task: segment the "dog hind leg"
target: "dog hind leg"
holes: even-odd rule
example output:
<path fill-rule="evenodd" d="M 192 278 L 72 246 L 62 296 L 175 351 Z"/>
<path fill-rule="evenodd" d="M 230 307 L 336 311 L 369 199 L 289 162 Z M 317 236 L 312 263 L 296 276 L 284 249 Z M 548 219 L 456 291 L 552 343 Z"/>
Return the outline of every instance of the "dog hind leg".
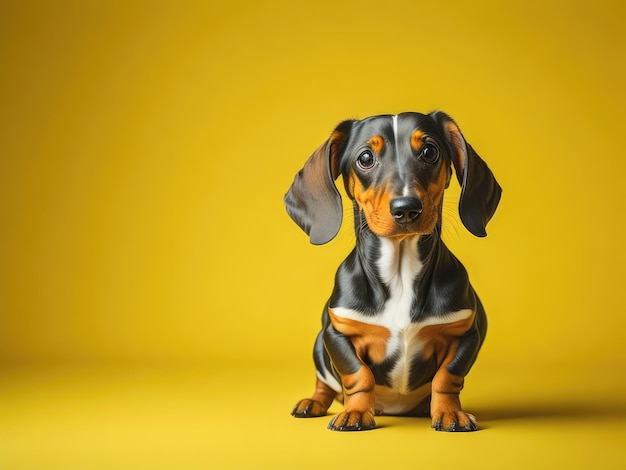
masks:
<path fill-rule="evenodd" d="M 291 413 L 293 417 L 304 418 L 325 416 L 328 409 L 338 394 L 330 387 L 318 378 L 317 377 L 315 391 L 312 397 L 310 398 L 300 400 L 294 407 Z"/>

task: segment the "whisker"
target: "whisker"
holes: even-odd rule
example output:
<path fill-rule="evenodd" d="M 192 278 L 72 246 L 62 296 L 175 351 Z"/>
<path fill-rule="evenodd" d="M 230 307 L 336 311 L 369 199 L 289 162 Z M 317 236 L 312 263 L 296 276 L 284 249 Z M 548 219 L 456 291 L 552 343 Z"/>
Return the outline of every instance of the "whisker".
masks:
<path fill-rule="evenodd" d="M 446 239 L 459 239 L 459 225 L 460 221 L 457 212 L 458 197 L 456 201 L 450 200 L 455 198 L 449 198 L 451 199 L 445 199 L 442 206 L 442 237 Z"/>

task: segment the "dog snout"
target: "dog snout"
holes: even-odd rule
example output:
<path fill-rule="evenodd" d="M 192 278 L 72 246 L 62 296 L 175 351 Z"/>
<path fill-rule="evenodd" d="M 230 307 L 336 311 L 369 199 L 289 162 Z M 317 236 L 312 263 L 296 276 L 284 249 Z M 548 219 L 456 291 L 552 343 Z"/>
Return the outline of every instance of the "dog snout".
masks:
<path fill-rule="evenodd" d="M 392 200 L 390 204 L 390 212 L 395 222 L 399 224 L 408 224 L 414 222 L 421 214 L 423 210 L 423 206 L 421 200 L 415 197 L 400 197 Z"/>

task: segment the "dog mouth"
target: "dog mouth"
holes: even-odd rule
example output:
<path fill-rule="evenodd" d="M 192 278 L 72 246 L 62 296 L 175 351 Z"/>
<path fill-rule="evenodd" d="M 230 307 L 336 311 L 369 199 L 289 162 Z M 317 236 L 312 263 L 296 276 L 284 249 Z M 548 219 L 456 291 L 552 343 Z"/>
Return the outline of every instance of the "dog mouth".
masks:
<path fill-rule="evenodd" d="M 404 217 L 400 217 L 398 213 L 387 211 L 383 214 L 377 211 L 369 213 L 361 209 L 361 213 L 365 216 L 362 220 L 375 235 L 386 238 L 393 238 L 397 237 L 404 238 L 409 236 L 430 234 L 434 231 L 437 220 L 437 211 L 422 211 L 418 214 L 408 214 Z"/>

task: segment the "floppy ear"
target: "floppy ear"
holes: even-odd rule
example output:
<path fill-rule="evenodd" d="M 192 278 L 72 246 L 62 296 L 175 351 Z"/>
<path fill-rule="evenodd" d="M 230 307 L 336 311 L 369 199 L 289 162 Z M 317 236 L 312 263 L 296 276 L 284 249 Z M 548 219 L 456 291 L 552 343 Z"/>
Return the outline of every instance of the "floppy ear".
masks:
<path fill-rule="evenodd" d="M 449 116 L 442 112 L 435 112 L 430 115 L 441 127 L 452 148 L 452 160 L 457 178 L 461 187 L 461 192 L 459 204 L 459 212 L 462 223 L 474 235 L 480 237 L 486 236 L 486 225 L 494 214 L 500 200 L 502 190 L 488 166 L 478 155 L 464 138 L 458 126 Z"/>
<path fill-rule="evenodd" d="M 303 168 L 297 173 L 293 182 L 285 196 L 284 201 L 288 214 L 300 228 L 310 236 L 310 242 L 315 245 L 325 244 L 336 236 L 342 223 L 342 210 L 341 197 L 334 183 L 340 172 L 340 161 L 354 121 L 344 121 L 338 125 L 328 140 L 321 145 L 305 163 Z"/>

